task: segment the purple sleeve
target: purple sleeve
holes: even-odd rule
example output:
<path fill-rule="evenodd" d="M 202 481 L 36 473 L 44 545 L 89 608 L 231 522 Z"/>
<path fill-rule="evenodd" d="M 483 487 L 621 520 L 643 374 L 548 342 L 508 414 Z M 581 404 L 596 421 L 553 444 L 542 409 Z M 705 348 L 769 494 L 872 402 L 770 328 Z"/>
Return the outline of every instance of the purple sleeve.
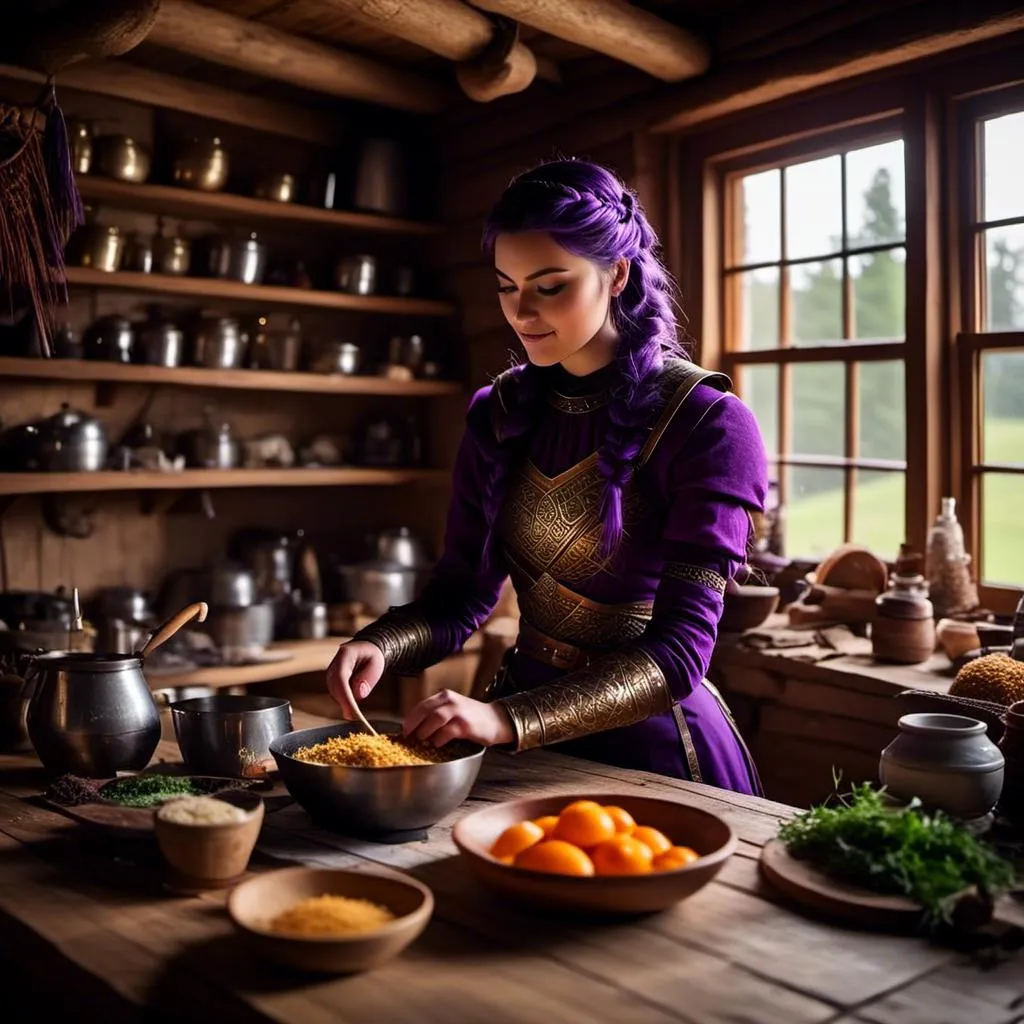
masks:
<path fill-rule="evenodd" d="M 467 416 L 468 427 L 461 441 L 453 472 L 452 496 L 449 508 L 443 553 L 435 567 L 430 580 L 420 598 L 402 611 L 411 613 L 429 625 L 433 644 L 430 660 L 439 661 L 460 648 L 487 618 L 495 606 L 508 571 L 498 545 L 492 545 L 489 559 L 484 557 L 488 534 L 488 525 L 482 503 L 490 465 L 486 447 L 490 428 L 488 410 L 489 386 L 474 394 Z"/>
<path fill-rule="evenodd" d="M 636 643 L 661 667 L 676 700 L 687 696 L 706 674 L 717 636 L 726 583 L 745 562 L 753 527 L 751 515 L 763 511 L 767 488 L 767 460 L 761 435 L 753 414 L 736 396 L 721 394 L 714 398 L 672 452 L 670 435 L 661 444 L 667 450 L 653 467 L 670 502 L 663 534 L 664 565 L 650 624 Z"/>

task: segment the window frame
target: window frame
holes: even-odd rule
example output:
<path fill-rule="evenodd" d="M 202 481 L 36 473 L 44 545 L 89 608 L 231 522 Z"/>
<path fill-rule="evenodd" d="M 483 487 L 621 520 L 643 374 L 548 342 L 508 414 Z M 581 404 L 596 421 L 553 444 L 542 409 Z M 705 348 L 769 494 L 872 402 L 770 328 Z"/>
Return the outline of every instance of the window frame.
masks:
<path fill-rule="evenodd" d="M 959 414 L 960 436 L 954 450 L 960 517 L 973 563 L 981 604 L 1001 614 L 1013 613 L 1023 588 L 984 582 L 981 576 L 984 554 L 982 483 L 986 472 L 996 471 L 1024 475 L 1024 467 L 985 464 L 982 449 L 984 418 L 982 364 L 984 353 L 1016 349 L 1024 351 L 1024 331 L 987 331 L 982 329 L 987 301 L 983 226 L 1001 222 L 985 222 L 980 205 L 984 173 L 984 151 L 981 122 L 986 119 L 1024 111 L 1024 82 L 1010 77 L 1002 82 L 989 70 L 961 78 L 947 94 L 947 119 L 951 144 L 951 178 L 947 192 L 950 256 L 958 280 L 950 295 L 950 322 L 956 368 L 951 383 Z"/>

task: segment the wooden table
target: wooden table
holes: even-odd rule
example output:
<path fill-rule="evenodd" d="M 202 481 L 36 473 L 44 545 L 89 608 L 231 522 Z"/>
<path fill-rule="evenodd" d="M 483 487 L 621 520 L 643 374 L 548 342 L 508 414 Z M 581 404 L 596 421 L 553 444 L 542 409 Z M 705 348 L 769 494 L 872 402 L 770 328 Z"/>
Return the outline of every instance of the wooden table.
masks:
<path fill-rule="evenodd" d="M 409 871 L 432 887 L 438 906 L 427 932 L 401 956 L 372 973 L 346 978 L 311 979 L 290 975 L 250 958 L 223 911 L 224 893 L 187 899 L 165 893 L 154 849 L 89 839 L 74 823 L 31 802 L 43 782 L 37 763 L 29 757 L 0 756 L 0 1018 L 7 1024 L 53 1019 L 111 1022 L 144 1020 L 323 1022 L 466 1024 L 635 1022 L 641 1024 L 809 1024 L 814 1021 L 877 1024 L 1004 1024 L 1024 1021 L 1024 968 L 1014 955 L 985 971 L 967 954 L 929 945 L 920 939 L 846 930 L 802 916 L 776 901 L 759 877 L 756 857 L 792 808 L 699 785 L 539 752 L 516 757 L 490 752 L 470 800 L 421 842 L 382 846 L 317 830 L 294 803 L 269 814 L 251 868 L 260 871 L 287 863 Z M 654 917 L 608 924 L 565 921 L 497 901 L 464 872 L 449 836 L 454 820 L 484 803 L 531 794 L 585 792 L 658 794 L 704 806 L 725 817 L 739 834 L 739 850 L 713 883 L 678 907 Z M 176 760 L 176 746 L 165 741 L 157 758 Z"/>

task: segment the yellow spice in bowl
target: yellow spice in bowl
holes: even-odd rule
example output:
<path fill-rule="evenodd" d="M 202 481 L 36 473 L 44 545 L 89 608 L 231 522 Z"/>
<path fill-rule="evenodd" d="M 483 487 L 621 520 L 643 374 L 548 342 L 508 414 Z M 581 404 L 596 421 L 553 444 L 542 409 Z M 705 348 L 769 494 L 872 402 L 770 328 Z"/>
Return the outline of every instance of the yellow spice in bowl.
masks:
<path fill-rule="evenodd" d="M 296 759 L 315 764 L 360 767 L 390 767 L 416 765 L 439 764 L 461 757 L 465 752 L 451 745 L 441 748 L 433 748 L 410 743 L 382 734 L 354 733 L 343 737 L 332 737 L 323 742 L 312 746 L 299 748 L 293 755 Z"/>
<path fill-rule="evenodd" d="M 396 919 L 395 915 L 387 908 L 364 899 L 344 897 L 328 894 L 306 899 L 279 914 L 269 922 L 269 930 L 279 934 L 297 937 L 324 937 L 341 936 L 373 931 Z"/>

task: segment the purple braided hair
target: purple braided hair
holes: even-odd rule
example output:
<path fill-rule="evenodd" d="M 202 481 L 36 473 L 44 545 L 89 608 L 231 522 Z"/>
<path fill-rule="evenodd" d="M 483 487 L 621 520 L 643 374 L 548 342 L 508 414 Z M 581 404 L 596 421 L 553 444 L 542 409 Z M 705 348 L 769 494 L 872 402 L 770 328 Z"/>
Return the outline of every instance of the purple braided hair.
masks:
<path fill-rule="evenodd" d="M 492 256 L 498 234 L 532 231 L 545 231 L 565 250 L 609 269 L 620 257 L 630 260 L 629 276 L 623 292 L 611 300 L 611 317 L 620 339 L 614 360 L 618 371 L 608 408 L 610 425 L 599 455 L 599 470 L 605 483 L 601 507 L 603 526 L 601 554 L 608 557 L 617 547 L 623 532 L 622 493 L 629 483 L 657 403 L 659 373 L 667 356 L 684 354 L 678 339 L 672 281 L 655 252 L 659 242 L 637 198 L 611 170 L 583 160 L 558 160 L 541 165 L 514 178 L 490 213 L 484 229 L 483 247 Z M 501 391 L 513 397 L 514 405 L 507 409 L 506 434 L 493 451 L 492 472 L 482 500 L 493 534 L 511 470 L 521 456 L 543 392 L 539 370 L 527 363 L 506 371 L 519 376 L 514 386 Z"/>

